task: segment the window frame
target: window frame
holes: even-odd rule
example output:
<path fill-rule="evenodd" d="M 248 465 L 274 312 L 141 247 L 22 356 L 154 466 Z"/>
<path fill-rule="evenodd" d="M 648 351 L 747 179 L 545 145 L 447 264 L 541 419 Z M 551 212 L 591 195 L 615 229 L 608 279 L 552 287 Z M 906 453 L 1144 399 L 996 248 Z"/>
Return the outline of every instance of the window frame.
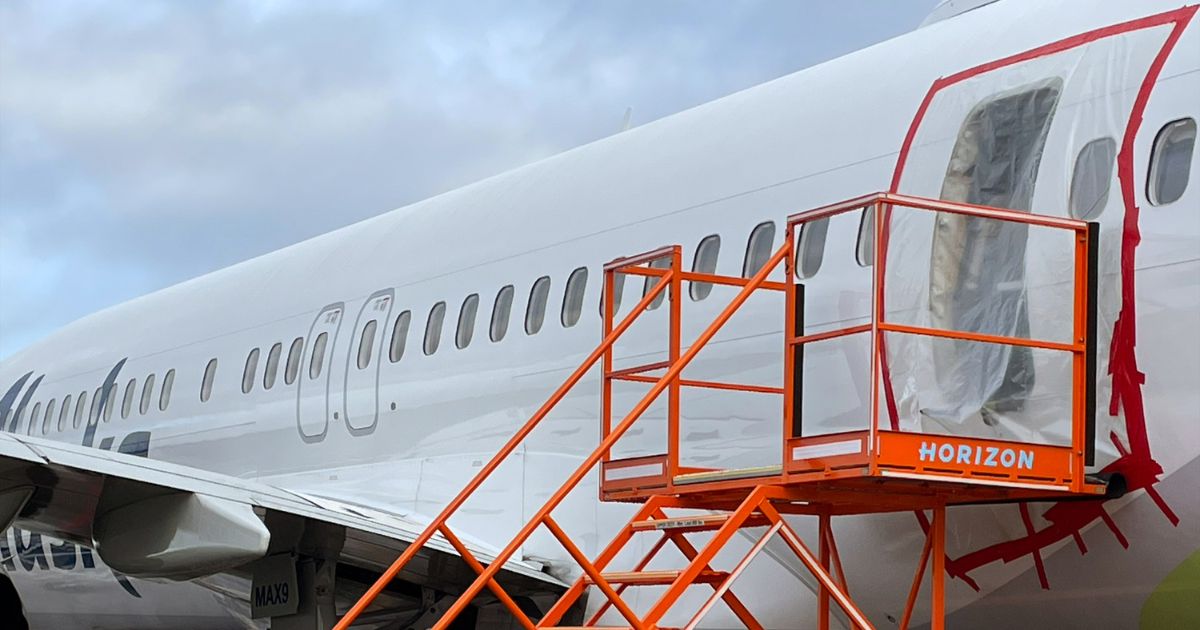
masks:
<path fill-rule="evenodd" d="M 770 259 L 773 250 L 773 246 L 776 236 L 776 226 L 774 220 L 767 220 L 756 224 L 748 236 L 742 269 L 742 278 L 750 278 L 757 274 Z M 754 264 L 756 255 L 759 251 L 758 243 L 763 242 L 762 233 L 767 233 L 765 248 L 760 248 L 765 255 L 760 263 Z"/>
<path fill-rule="evenodd" d="M 389 341 L 389 361 L 394 364 L 402 359 L 406 350 L 407 344 L 407 337 L 409 333 L 411 325 L 411 310 L 406 309 L 398 314 L 396 319 L 393 323 L 391 329 L 391 338 Z M 403 320 L 403 326 L 400 325 Z"/>
<path fill-rule="evenodd" d="M 206 403 L 211 397 L 213 385 L 218 364 L 218 359 L 214 357 L 207 362 L 203 373 L 200 391 L 200 403 Z M 123 413 L 122 418 L 127 417 L 127 414 Z"/>
<path fill-rule="evenodd" d="M 423 340 L 422 349 L 426 356 L 431 356 L 436 353 L 440 346 L 441 338 L 444 331 L 444 324 L 447 307 L 445 301 L 438 301 L 431 307 L 427 319 L 425 332 Z"/>
<path fill-rule="evenodd" d="M 1077 153 L 1072 167 L 1071 178 L 1068 184 L 1068 199 L 1067 203 L 1068 215 L 1079 220 L 1090 221 L 1099 217 L 1107 206 L 1111 191 L 1111 187 L 1118 149 L 1116 140 L 1109 136 L 1102 136 L 1086 143 Z M 1081 214 L 1077 211 L 1078 197 L 1078 186 L 1081 181 L 1080 176 L 1080 169 L 1084 162 L 1085 157 L 1090 157 L 1095 154 L 1093 148 L 1101 144 L 1106 145 L 1109 149 L 1107 168 L 1104 175 L 1105 188 L 1103 194 L 1099 196 L 1091 206 L 1091 211 L 1085 214 Z M 1094 164 L 1094 160 L 1087 163 Z M 1089 175 L 1093 172 L 1089 170 Z"/>
<path fill-rule="evenodd" d="M 695 252 L 691 269 L 693 273 L 715 274 L 720 254 L 721 238 L 719 234 L 713 233 L 702 238 L 697 245 Z M 709 282 L 703 282 L 691 281 L 689 285 L 689 296 L 693 302 L 703 301 L 708 298 L 715 285 Z M 714 252 L 711 257 L 711 265 L 706 264 L 704 269 L 700 266 L 707 260 L 701 258 L 708 252 L 710 243 L 716 243 L 710 247 Z"/>
<path fill-rule="evenodd" d="M 460 350 L 467 348 L 472 340 L 478 314 L 478 308 L 480 300 L 478 293 L 473 293 L 465 297 L 461 305 L 455 332 L 455 346 Z"/>
<path fill-rule="evenodd" d="M 155 373 L 149 373 L 143 381 L 142 389 L 143 388 L 142 394 L 138 409 L 140 415 L 145 415 L 151 410 L 153 398 L 155 381 Z"/>
<path fill-rule="evenodd" d="M 573 270 L 568 277 L 565 287 L 560 315 L 560 323 L 565 328 L 570 328 L 577 325 L 582 316 L 583 306 L 585 301 L 588 276 L 588 270 L 586 266 L 582 266 Z"/>
<path fill-rule="evenodd" d="M 279 364 L 282 357 L 282 342 L 276 342 L 269 350 L 264 368 L 263 380 L 262 385 L 264 390 L 270 390 L 277 381 Z"/>
<path fill-rule="evenodd" d="M 379 319 L 373 318 L 364 325 L 360 333 L 359 339 L 359 343 L 355 358 L 355 365 L 360 370 L 365 370 L 370 366 L 374 357 L 375 336 L 377 332 Z"/>
<path fill-rule="evenodd" d="M 794 264 L 796 279 L 807 280 L 812 278 L 818 273 L 823 264 L 829 226 L 831 217 L 824 217 L 801 224 L 797 239 L 797 243 Z M 815 259 L 815 266 L 810 272 L 806 263 L 812 262 L 808 255 L 811 247 L 819 247 L 814 253 Z M 813 245 L 815 238 L 820 238 Z M 859 247 L 856 241 L 856 252 Z"/>
<path fill-rule="evenodd" d="M 549 275 L 544 275 L 535 280 L 530 290 L 524 321 L 524 326 L 527 336 L 532 336 L 541 331 L 544 326 L 546 309 L 552 282 Z M 538 309 L 535 311 L 535 303 L 540 303 Z"/>
<path fill-rule="evenodd" d="M 284 385 L 287 386 L 294 384 L 299 375 L 299 371 L 303 361 L 304 341 L 304 337 L 298 336 L 290 343 L 284 370 Z"/>
<path fill-rule="evenodd" d="M 175 368 L 170 368 L 165 374 L 160 390 L 158 406 L 160 411 L 166 411 L 169 406 L 176 372 Z"/>
<path fill-rule="evenodd" d="M 511 318 L 512 308 L 515 298 L 515 287 L 511 283 L 500 288 L 493 303 L 493 310 L 489 325 L 489 339 L 494 343 L 501 341 L 507 334 Z M 504 306 L 503 311 L 501 311 L 502 298 L 507 298 L 503 300 Z"/>
<path fill-rule="evenodd" d="M 1156 134 L 1152 144 L 1147 173 L 1146 192 L 1147 201 L 1154 206 L 1163 206 L 1172 204 L 1182 199 L 1190 184 L 1190 177 L 1195 154 L 1196 137 L 1200 132 L 1195 119 L 1189 116 L 1176 119 L 1165 123 Z M 1172 129 L 1181 125 L 1185 127 L 1190 125 L 1192 134 L 1192 145 L 1183 171 L 1183 181 L 1178 196 L 1165 201 L 1160 198 L 1160 190 L 1159 173 L 1162 167 L 1161 155 L 1165 141 L 1169 138 L 1168 134 Z"/>

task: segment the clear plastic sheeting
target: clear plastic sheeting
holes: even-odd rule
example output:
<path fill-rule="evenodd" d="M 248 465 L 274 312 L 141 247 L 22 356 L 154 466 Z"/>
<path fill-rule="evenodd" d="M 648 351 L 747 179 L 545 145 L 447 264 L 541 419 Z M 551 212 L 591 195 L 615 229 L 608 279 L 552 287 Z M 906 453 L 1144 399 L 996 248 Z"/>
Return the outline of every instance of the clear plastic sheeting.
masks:
<path fill-rule="evenodd" d="M 1120 307 L 1120 255 L 1123 213 L 1113 164 L 1140 84 L 1169 30 L 1162 26 L 1104 38 L 1080 46 L 1018 62 L 947 83 L 931 96 L 915 133 L 896 192 L 1062 217 L 1073 216 L 1101 222 L 1098 289 L 1097 398 L 1105 401 L 1112 388 L 1106 370 L 1113 326 Z M 888 215 L 884 302 L 886 319 L 902 324 L 1054 342 L 1072 341 L 1075 251 L 1071 232 L 995 220 L 894 208 Z M 885 340 L 888 368 L 880 408 L 880 427 L 896 424 L 900 429 L 1056 444 L 1068 443 L 1071 430 L 1071 353 L 998 344 L 889 333 Z M 1124 419 L 1100 412 L 1097 435 L 1124 434 Z M 1099 465 L 1117 456 L 1108 440 L 1097 440 Z"/>

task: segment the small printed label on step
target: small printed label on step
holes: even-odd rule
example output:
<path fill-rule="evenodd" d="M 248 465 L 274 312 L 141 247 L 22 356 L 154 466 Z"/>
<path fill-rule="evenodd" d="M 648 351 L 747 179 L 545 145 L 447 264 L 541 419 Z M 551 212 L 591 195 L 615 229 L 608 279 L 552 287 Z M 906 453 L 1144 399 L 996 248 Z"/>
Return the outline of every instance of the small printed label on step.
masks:
<path fill-rule="evenodd" d="M 660 530 L 664 529 L 690 527 L 696 527 L 704 525 L 704 521 L 700 519 L 676 519 L 674 520 L 660 521 L 655 524 L 655 528 Z"/>

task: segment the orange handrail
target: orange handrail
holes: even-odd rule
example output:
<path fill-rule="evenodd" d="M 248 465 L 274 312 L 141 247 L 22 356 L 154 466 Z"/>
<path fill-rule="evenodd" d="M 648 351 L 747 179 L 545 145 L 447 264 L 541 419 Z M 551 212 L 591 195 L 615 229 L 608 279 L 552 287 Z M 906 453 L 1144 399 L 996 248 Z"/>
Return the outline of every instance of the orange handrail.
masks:
<path fill-rule="evenodd" d="M 525 525 L 479 577 L 467 588 L 434 626 L 432 630 L 445 630 L 469 603 L 496 574 L 504 564 L 578 484 L 668 386 L 679 377 L 680 373 L 723 326 L 767 277 L 791 251 L 790 242 L 780 247 L 775 253 L 739 292 L 714 321 L 702 332 L 688 349 L 649 390 L 622 421 L 604 437 L 599 445 L 581 464 Z M 657 289 L 667 286 L 668 282 L 659 282 L 639 303 L 640 308 L 654 298 Z M 612 342 L 603 344 L 597 351 L 604 351 Z M 624 328 L 618 327 L 606 339 L 610 338 Z"/>
<path fill-rule="evenodd" d="M 633 309 L 550 397 L 446 506 L 439 514 L 388 568 L 335 626 L 336 630 L 345 630 L 355 621 L 394 578 L 417 554 L 441 528 L 445 526 L 450 518 L 492 473 L 525 439 L 585 375 L 658 295 L 669 286 L 661 282 L 641 299 Z M 489 569 L 501 567 L 508 558 L 498 558 L 489 565 Z"/>

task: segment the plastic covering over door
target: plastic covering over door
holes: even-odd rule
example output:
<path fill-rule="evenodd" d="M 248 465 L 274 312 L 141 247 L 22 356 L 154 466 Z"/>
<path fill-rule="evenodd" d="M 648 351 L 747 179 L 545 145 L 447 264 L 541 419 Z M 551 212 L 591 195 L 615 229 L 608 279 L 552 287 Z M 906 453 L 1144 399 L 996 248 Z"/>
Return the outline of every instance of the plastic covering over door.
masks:
<path fill-rule="evenodd" d="M 1066 217 L 1077 157 L 1090 142 L 1123 137 L 1137 91 L 1170 28 L 1163 26 L 1118 35 L 979 73 L 947 84 L 934 92 L 919 122 L 895 188 L 897 192 Z M 1072 328 L 1072 247 L 1065 233 L 995 221 L 898 211 L 889 215 L 884 301 L 889 320 L 980 333 L 1069 342 Z M 974 342 L 890 334 L 886 337 L 889 406 L 898 417 L 880 419 L 899 428 L 1066 445 L 1070 434 L 1070 359 L 1065 353 Z M 1108 342 L 1119 306 L 1120 195 L 1091 192 L 1099 205 L 1087 217 L 1101 222 L 1098 363 L 1107 366 Z M 1089 191 L 1104 183 L 1118 190 L 1115 168 L 1090 174 Z M 1123 424 L 1113 417 L 1099 432 L 1123 431 Z M 1097 387 L 1102 400 L 1108 388 L 1102 367 Z"/>

